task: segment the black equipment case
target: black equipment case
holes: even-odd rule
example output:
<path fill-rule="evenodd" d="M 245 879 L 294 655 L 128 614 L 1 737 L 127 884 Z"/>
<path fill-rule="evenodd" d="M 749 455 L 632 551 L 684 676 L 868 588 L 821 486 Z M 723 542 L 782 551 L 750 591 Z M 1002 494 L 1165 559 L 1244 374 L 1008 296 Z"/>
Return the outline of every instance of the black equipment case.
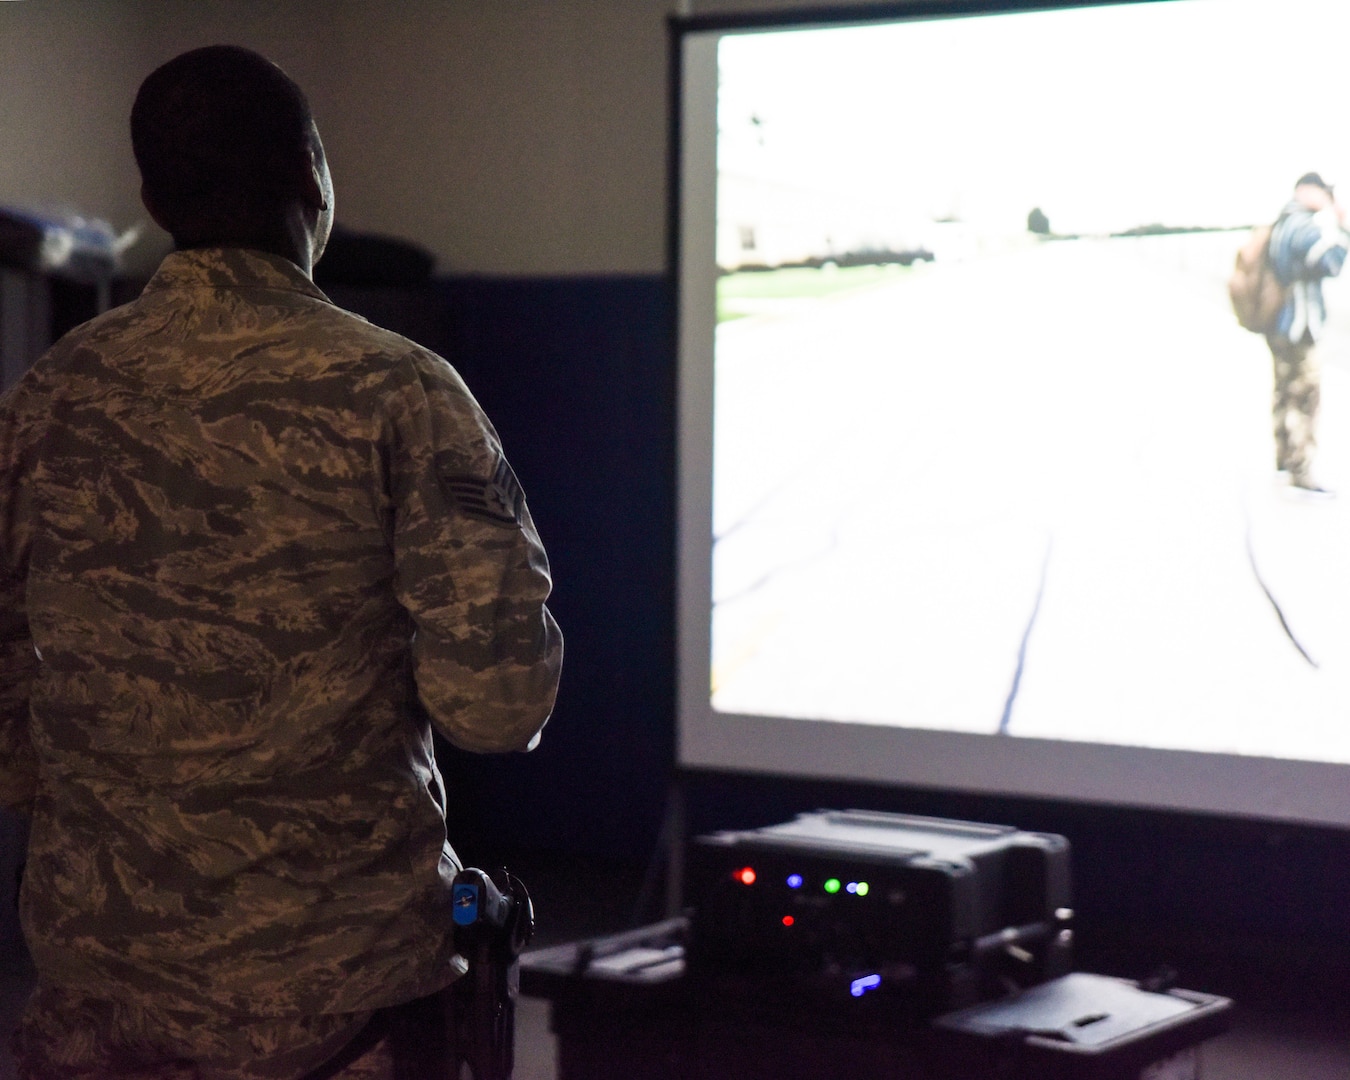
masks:
<path fill-rule="evenodd" d="M 862 811 L 820 811 L 776 826 L 702 836 L 690 845 L 685 878 L 694 915 L 687 955 L 690 978 L 743 984 L 757 999 L 778 992 L 785 1002 L 852 1016 L 927 1018 L 1067 974 L 1071 965 L 1069 844 L 1063 837 L 1022 831 L 1012 827 Z"/>

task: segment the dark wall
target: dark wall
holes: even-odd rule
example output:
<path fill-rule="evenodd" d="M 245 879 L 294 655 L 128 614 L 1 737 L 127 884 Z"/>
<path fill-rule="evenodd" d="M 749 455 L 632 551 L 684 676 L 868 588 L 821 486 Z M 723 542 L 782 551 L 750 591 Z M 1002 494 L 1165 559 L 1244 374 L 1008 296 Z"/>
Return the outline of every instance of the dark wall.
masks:
<path fill-rule="evenodd" d="M 555 572 L 554 608 L 568 641 L 563 683 L 555 716 L 538 752 L 510 758 L 476 758 L 446 750 L 442 758 L 452 794 L 455 835 L 464 855 L 481 861 L 502 848 L 534 847 L 565 855 L 605 855 L 643 863 L 653 856 L 674 771 L 675 372 L 672 293 L 665 279 L 644 277 L 547 280 L 461 279 L 437 282 L 413 305 L 381 312 L 369 297 L 363 310 L 439 350 L 454 362 L 498 426 L 548 547 Z M 1168 964 L 1193 988 L 1295 1004 L 1350 989 L 1350 833 L 1041 801 L 962 796 L 949 793 L 700 773 L 680 777 L 687 834 L 768 824 L 817 808 L 861 807 L 988 821 L 1063 834 L 1072 841 L 1080 967 L 1141 978 Z"/>

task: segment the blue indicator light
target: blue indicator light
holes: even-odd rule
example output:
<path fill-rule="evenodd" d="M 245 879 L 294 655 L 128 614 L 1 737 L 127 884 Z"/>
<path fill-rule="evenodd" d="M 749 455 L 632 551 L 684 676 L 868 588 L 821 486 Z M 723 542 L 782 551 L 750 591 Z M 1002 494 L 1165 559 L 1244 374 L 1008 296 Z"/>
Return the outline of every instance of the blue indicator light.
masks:
<path fill-rule="evenodd" d="M 472 884 L 458 884 L 453 887 L 452 894 L 452 919 L 456 925 L 468 926 L 472 925 L 477 921 L 479 914 L 479 886 Z"/>
<path fill-rule="evenodd" d="M 861 997 L 868 991 L 877 988 L 881 983 L 881 978 L 879 974 L 872 974 L 853 980 L 850 985 L 850 992 L 853 997 Z"/>
<path fill-rule="evenodd" d="M 857 891 L 857 882 L 850 882 L 845 887 L 846 891 L 851 894 L 855 894 Z"/>
<path fill-rule="evenodd" d="M 789 888 L 796 889 L 801 888 L 804 883 L 803 877 L 799 874 L 794 873 L 788 876 L 786 883 Z"/>

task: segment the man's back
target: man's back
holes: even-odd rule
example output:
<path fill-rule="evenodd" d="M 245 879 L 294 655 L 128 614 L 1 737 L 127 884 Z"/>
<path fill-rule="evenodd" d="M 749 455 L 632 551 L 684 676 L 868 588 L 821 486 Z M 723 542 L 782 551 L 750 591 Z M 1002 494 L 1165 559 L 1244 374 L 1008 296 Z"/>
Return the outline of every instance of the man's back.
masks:
<path fill-rule="evenodd" d="M 249 1015 L 352 1011 L 396 1003 L 438 988 L 449 978 L 448 882 L 458 865 L 444 838 L 443 795 L 426 724 L 413 719 L 418 690 L 444 734 L 464 747 L 486 751 L 524 748 L 550 712 L 561 646 L 545 610 L 548 570 L 523 501 L 495 517 L 455 498 L 466 477 L 490 477 L 504 464 L 494 432 L 450 367 L 422 348 L 334 308 L 295 266 L 278 257 L 235 248 L 171 254 L 141 299 L 76 331 L 42 361 L 0 411 L 8 470 L 0 476 L 0 529 L 26 583 L 26 612 L 36 653 L 30 731 L 40 768 L 23 901 L 25 928 L 38 968 L 52 984 L 125 986 L 138 994 Z"/>

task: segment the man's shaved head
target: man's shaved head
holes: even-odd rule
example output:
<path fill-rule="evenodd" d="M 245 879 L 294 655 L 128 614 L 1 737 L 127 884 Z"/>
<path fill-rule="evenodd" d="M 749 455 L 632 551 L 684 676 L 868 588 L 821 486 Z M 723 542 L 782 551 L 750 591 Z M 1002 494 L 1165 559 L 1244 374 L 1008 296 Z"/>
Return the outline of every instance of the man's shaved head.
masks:
<path fill-rule="evenodd" d="M 237 46 L 211 46 L 184 53 L 153 71 L 142 83 L 131 112 L 131 138 L 148 206 L 181 247 L 224 242 L 243 242 L 265 235 L 296 192 L 296 176 L 311 146 L 312 116 L 305 94 L 279 67 L 255 52 Z"/>

